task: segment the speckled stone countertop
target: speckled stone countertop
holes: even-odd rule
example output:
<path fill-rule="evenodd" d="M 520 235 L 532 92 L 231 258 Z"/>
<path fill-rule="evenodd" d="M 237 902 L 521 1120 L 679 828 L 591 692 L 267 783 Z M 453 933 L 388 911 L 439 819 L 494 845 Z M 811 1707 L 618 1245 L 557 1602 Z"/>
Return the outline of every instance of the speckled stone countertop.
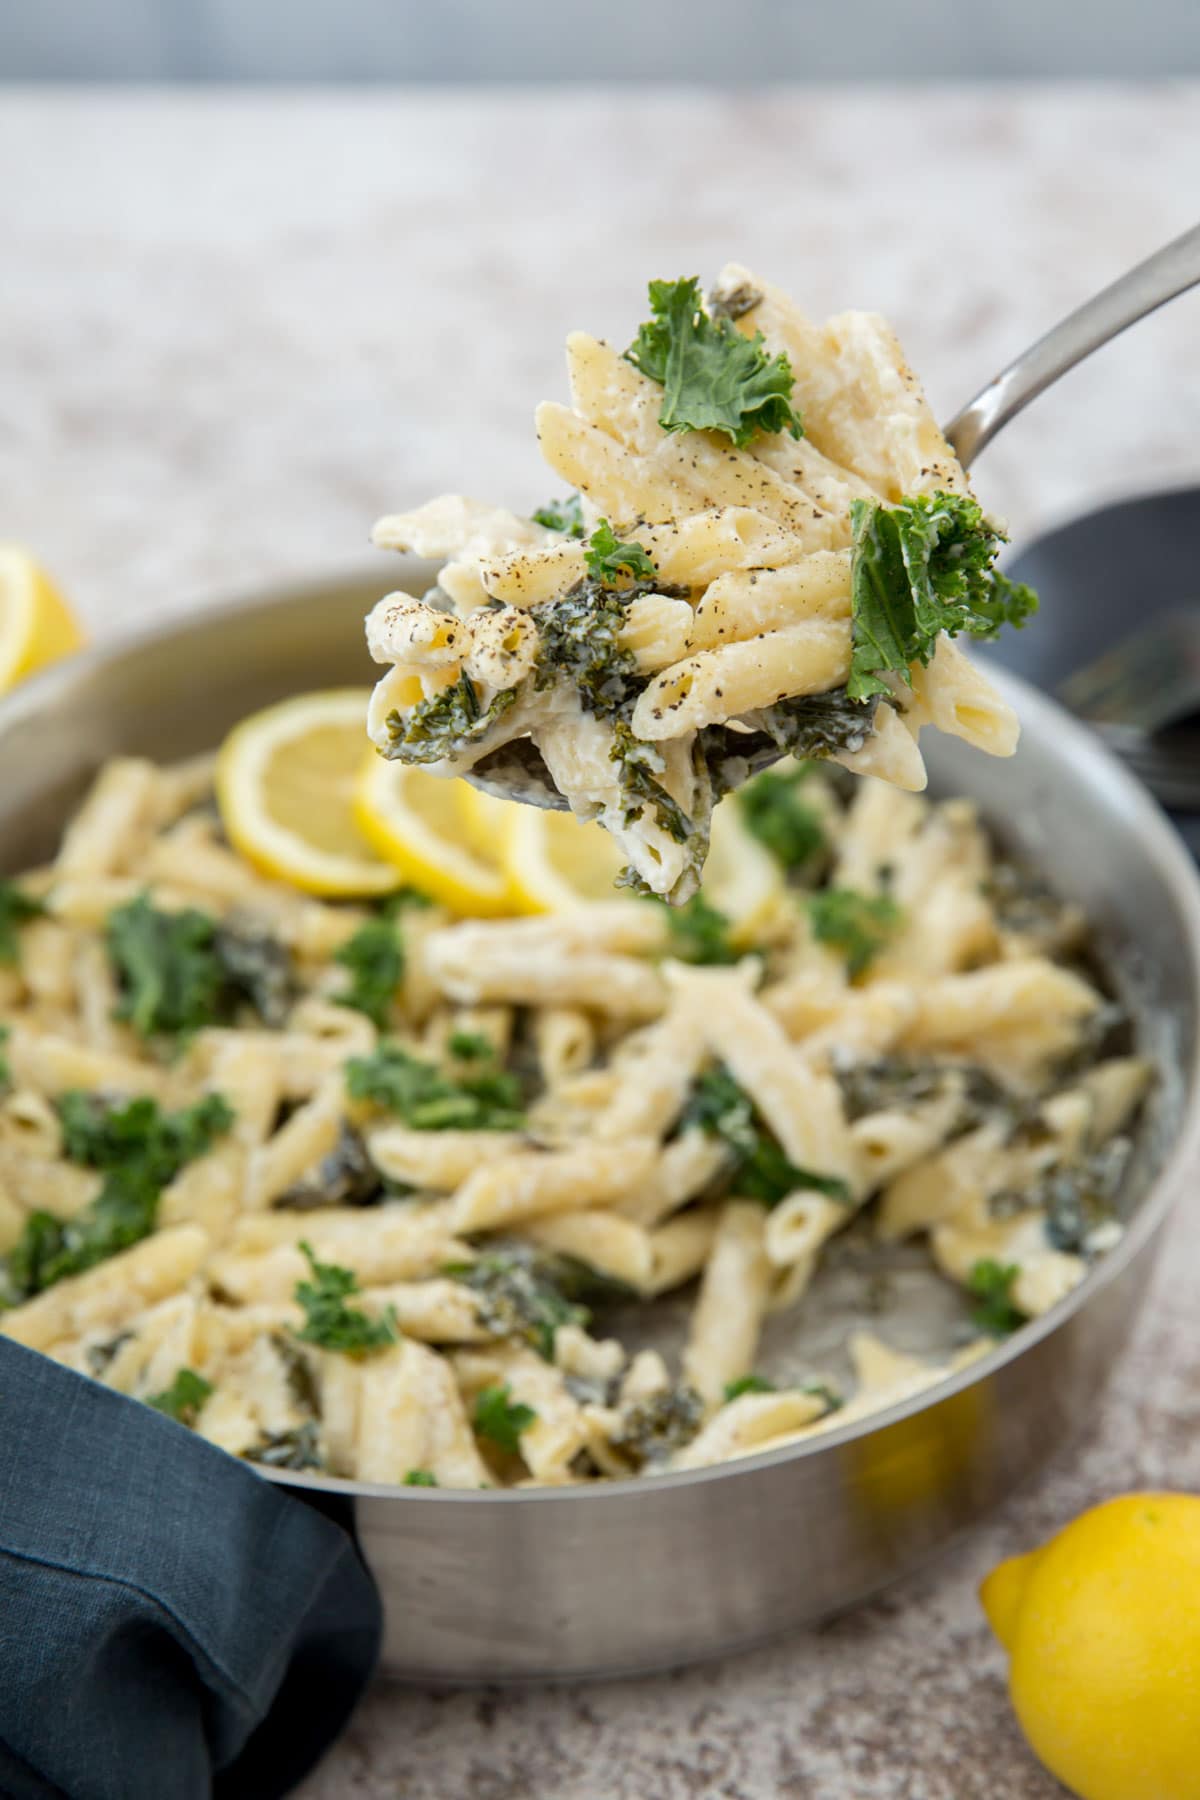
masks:
<path fill-rule="evenodd" d="M 29 542 L 55 571 L 97 634 L 280 576 L 323 573 L 362 558 L 373 517 L 448 487 L 528 505 L 547 487 L 529 428 L 534 400 L 563 390 L 561 339 L 573 325 L 627 337 L 649 274 L 709 273 L 730 256 L 768 273 L 818 312 L 864 304 L 890 314 L 943 415 L 1070 306 L 1188 224 L 1200 184 L 1197 88 L 742 94 L 571 93 L 0 93 L 0 535 Z M 1028 1758 L 1005 1705 L 1002 1665 L 973 1598 L 980 1574 L 1093 1500 L 1136 1484 L 1200 1485 L 1200 1392 L 1194 1381 L 1195 1214 L 1179 1221 L 1139 1337 L 1083 1438 L 996 1520 L 926 1573 L 828 1628 L 722 1664 L 663 1678 L 560 1691 L 443 1695 L 379 1687 L 304 1793 L 306 1800 L 1004 1800 L 1041 1800 L 1061 1791 Z M 1200 368 L 1195 300 L 1146 322 L 1047 396 L 988 453 L 980 481 L 1018 538 L 1103 498 L 1200 476 Z"/>

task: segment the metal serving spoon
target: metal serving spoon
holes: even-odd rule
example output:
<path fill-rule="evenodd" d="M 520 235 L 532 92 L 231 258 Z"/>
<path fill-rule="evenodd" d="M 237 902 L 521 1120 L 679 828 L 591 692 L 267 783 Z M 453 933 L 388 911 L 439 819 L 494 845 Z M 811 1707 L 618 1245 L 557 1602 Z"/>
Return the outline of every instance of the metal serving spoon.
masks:
<path fill-rule="evenodd" d="M 1144 316 L 1200 282 L 1200 224 L 1154 253 L 1071 313 L 996 375 L 949 421 L 944 434 L 966 469 L 1008 421 L 1072 368 Z M 484 792 L 545 808 L 565 810 L 567 803 L 554 788 L 539 751 L 530 739 L 515 739 L 486 756 L 465 777 Z M 765 733 L 740 736 L 731 742 L 731 750 L 745 766 L 743 780 L 780 760 L 783 753 Z"/>

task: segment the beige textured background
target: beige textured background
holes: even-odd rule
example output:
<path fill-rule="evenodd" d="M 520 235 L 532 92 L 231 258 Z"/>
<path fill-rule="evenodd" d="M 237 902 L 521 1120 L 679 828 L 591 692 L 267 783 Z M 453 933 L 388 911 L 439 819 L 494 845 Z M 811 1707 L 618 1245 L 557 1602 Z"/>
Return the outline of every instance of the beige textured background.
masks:
<path fill-rule="evenodd" d="M 562 391 L 561 337 L 577 324 L 626 339 L 640 316 L 646 277 L 712 271 L 728 256 L 759 266 L 817 311 L 867 304 L 891 315 L 943 416 L 1068 306 L 1188 224 L 1200 181 L 1199 87 L 804 93 L 728 98 L 681 93 L 159 94 L 0 93 L 0 535 L 25 540 L 52 566 L 98 634 L 278 576 L 325 572 L 362 557 L 372 517 L 450 486 L 524 506 L 546 492 L 529 425 L 535 399 Z M 657 1680 L 565 1691 L 446 1696 L 379 1688 L 305 1793 L 306 1800 L 936 1800 L 1040 1800 L 1060 1791 L 1030 1763 L 1006 1708 L 1002 1669 L 973 1600 L 980 1574 L 1096 1498 L 1135 1484 L 1200 1485 L 1200 1389 L 1195 1380 L 1196 1215 L 1180 1220 L 1140 1337 L 1081 1441 L 999 1518 L 923 1576 L 827 1629 L 724 1664 Z M 1200 475 L 1199 298 L 1146 322 L 1011 426 L 979 469 L 985 496 L 1020 536 L 1105 498 Z"/>

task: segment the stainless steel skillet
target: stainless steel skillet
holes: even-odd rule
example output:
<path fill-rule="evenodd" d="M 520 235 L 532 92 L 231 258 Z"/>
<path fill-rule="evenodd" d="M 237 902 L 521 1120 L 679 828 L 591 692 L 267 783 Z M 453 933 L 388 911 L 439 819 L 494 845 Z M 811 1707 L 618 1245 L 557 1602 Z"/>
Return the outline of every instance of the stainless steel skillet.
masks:
<path fill-rule="evenodd" d="M 908 1571 L 1006 1495 L 1081 1423 L 1134 1323 L 1167 1218 L 1200 1167 L 1200 882 L 1155 803 L 1098 742 L 1050 702 L 1008 677 L 1001 684 L 1023 717 L 1024 740 L 1014 762 L 996 762 L 943 739 L 927 745 L 934 785 L 973 795 L 1000 836 L 1040 864 L 1056 887 L 1087 905 L 1147 1044 L 1166 1067 L 1129 1183 L 1130 1230 L 1120 1246 L 1069 1300 L 965 1373 L 908 1403 L 795 1448 L 692 1474 L 573 1490 L 452 1493 L 285 1476 L 351 1514 L 388 1606 L 385 1666 L 396 1675 L 450 1681 L 564 1678 L 657 1668 L 736 1648 L 845 1607 Z M 169 759 L 209 747 L 244 712 L 305 688 L 371 681 L 360 621 L 389 580 L 420 591 L 430 572 L 392 560 L 350 578 L 262 593 L 99 648 L 54 668 L 0 704 L 0 815 L 5 869 L 15 870 L 51 852 L 66 814 L 104 757 L 123 750 Z M 872 1321 L 884 1335 L 913 1346 L 924 1312 L 910 1306 Z M 816 1314 L 841 1291 L 817 1288 Z"/>

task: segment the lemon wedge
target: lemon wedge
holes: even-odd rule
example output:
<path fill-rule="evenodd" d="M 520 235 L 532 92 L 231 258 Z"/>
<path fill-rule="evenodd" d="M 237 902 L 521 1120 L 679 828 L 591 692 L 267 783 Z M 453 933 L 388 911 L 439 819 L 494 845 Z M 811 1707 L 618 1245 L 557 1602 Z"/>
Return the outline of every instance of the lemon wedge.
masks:
<path fill-rule="evenodd" d="M 460 780 L 450 780 L 371 754 L 360 760 L 355 797 L 355 817 L 365 838 L 404 880 L 458 913 L 469 916 L 494 916 L 513 912 L 508 882 L 497 850 L 494 817 L 487 811 L 487 796 L 479 795 Z M 509 803 L 492 800 L 491 805 L 506 810 Z"/>
<path fill-rule="evenodd" d="M 247 717 L 228 735 L 219 753 L 214 783 L 225 830 L 234 846 L 262 871 L 310 893 L 330 897 L 366 897 L 388 893 L 399 885 L 402 877 L 390 861 L 378 855 L 356 821 L 355 792 L 363 760 L 368 691 L 348 688 L 297 696 Z"/>
<path fill-rule="evenodd" d="M 610 835 L 598 824 L 581 822 L 568 813 L 546 811 L 510 802 L 492 801 L 489 805 L 500 810 L 486 815 L 501 849 L 515 906 L 528 913 L 559 913 L 621 896 L 613 884 L 626 859 Z M 734 943 L 747 943 L 768 925 L 785 892 L 783 878 L 777 860 L 746 830 L 736 803 L 725 801 L 714 812 L 710 852 L 700 889 L 705 899 L 729 919 Z M 475 795 L 472 804 L 487 797 Z"/>
<path fill-rule="evenodd" d="M 57 588 L 30 555 L 18 546 L 0 544 L 0 691 L 4 691 L 41 668 L 77 649 L 84 642 L 82 630 Z"/>

